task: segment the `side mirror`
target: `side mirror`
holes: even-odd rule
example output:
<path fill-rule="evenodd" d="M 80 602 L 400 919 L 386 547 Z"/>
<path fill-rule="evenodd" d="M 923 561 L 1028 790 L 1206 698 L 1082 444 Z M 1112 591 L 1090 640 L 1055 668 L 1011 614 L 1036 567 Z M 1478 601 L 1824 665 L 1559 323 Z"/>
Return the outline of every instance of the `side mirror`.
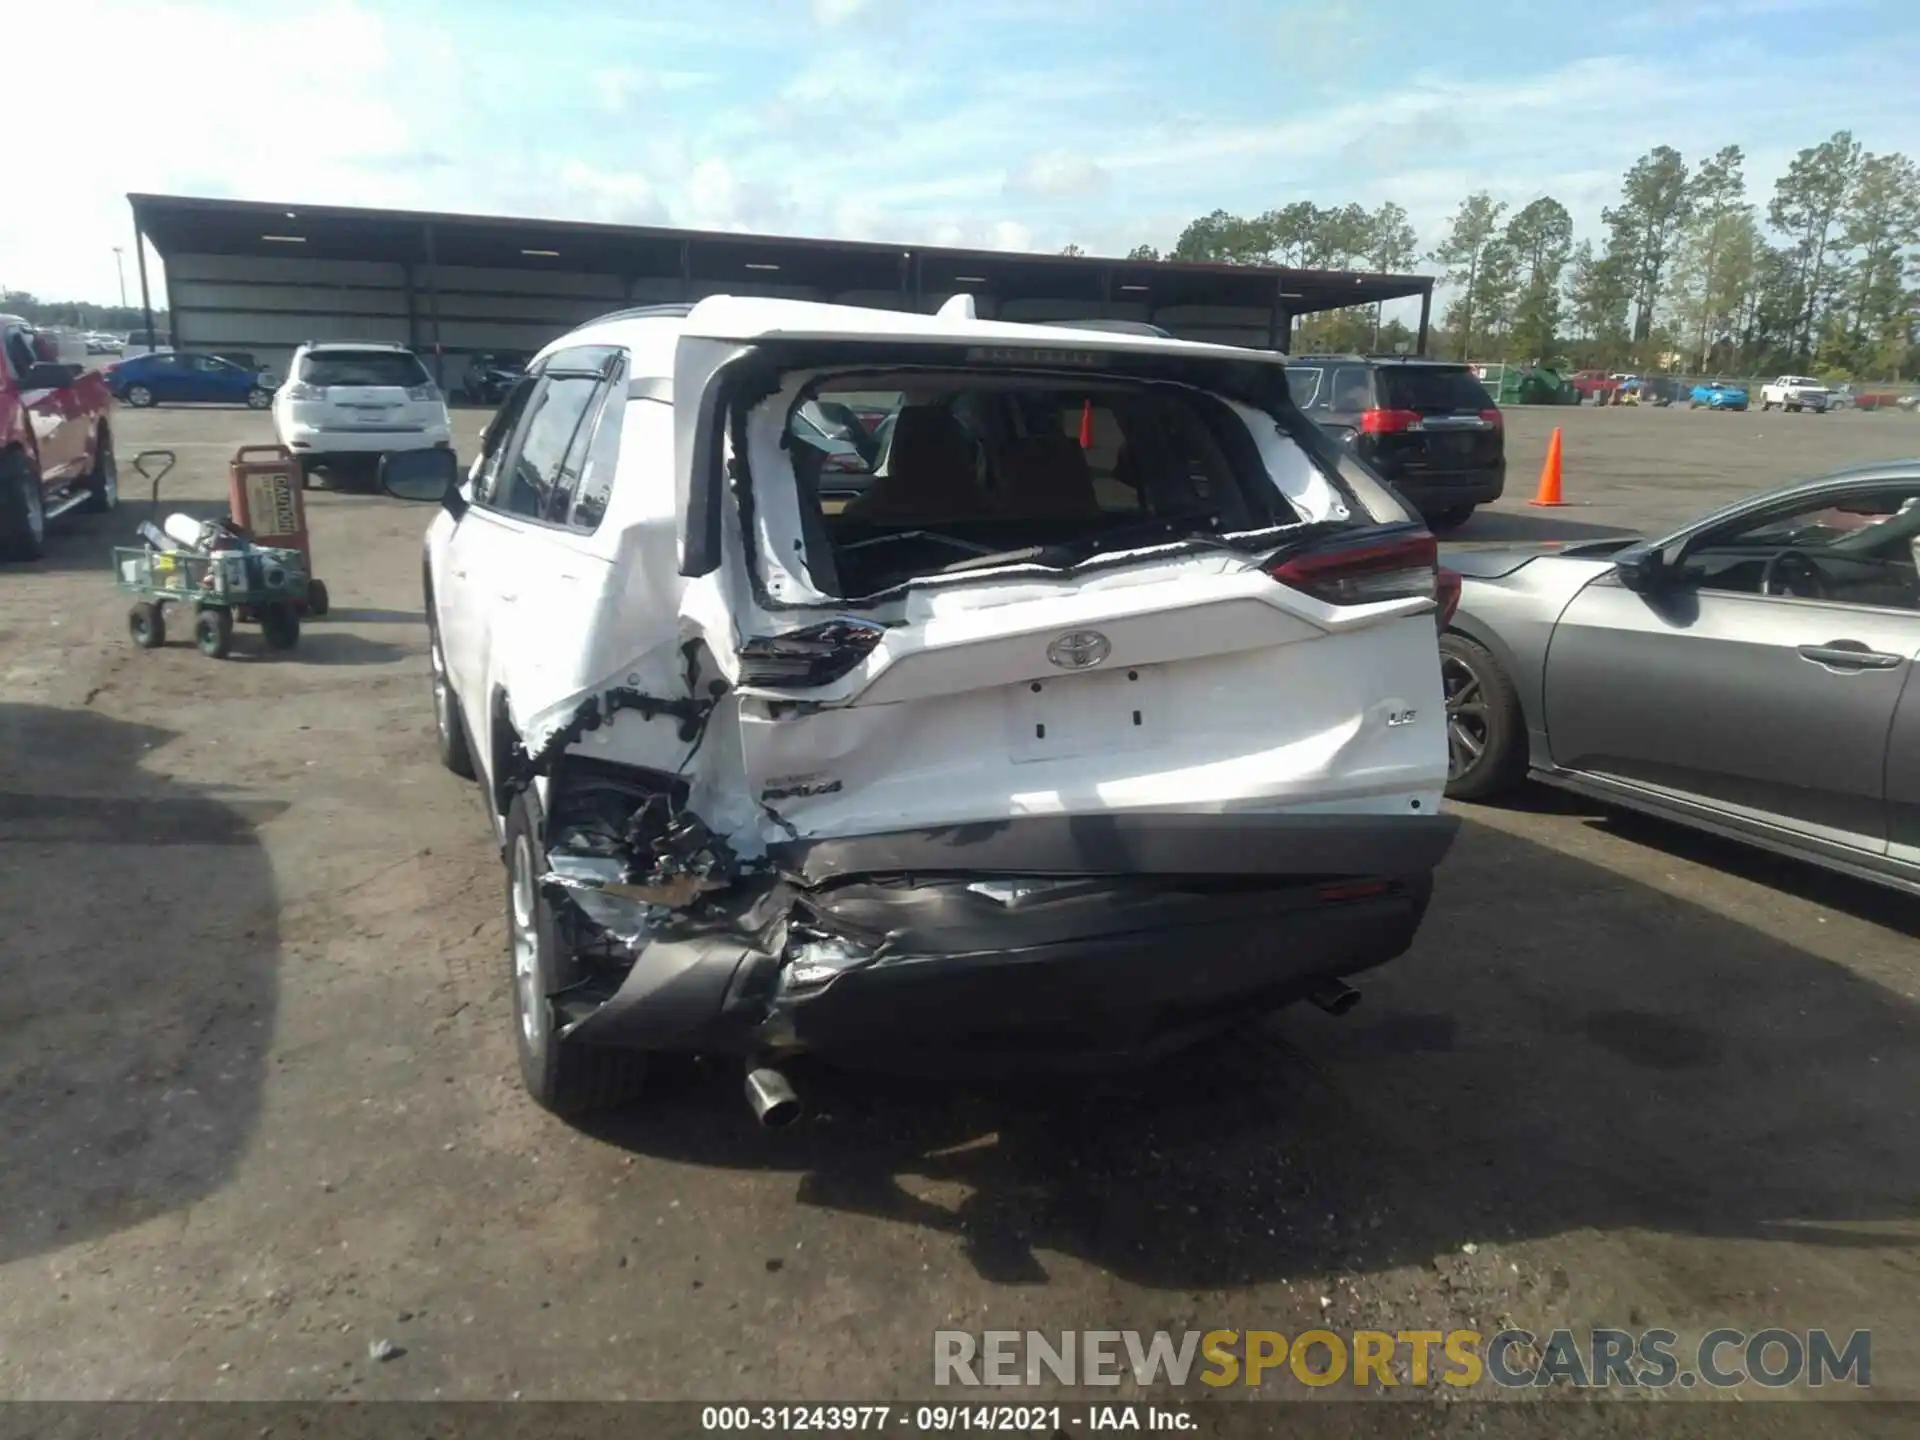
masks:
<path fill-rule="evenodd" d="M 72 384 L 84 367 L 73 366 L 45 360 L 37 362 L 27 369 L 20 382 L 23 389 L 61 389 Z"/>
<path fill-rule="evenodd" d="M 395 498 L 412 501 L 446 503 L 450 493 L 457 494 L 458 474 L 457 459 L 448 447 L 386 453 L 379 462 L 379 481 L 381 489 Z"/>
<path fill-rule="evenodd" d="M 1615 571 L 1624 587 L 1637 593 L 1646 594 L 1659 590 L 1670 577 L 1663 554 L 1657 546 L 1645 542 L 1627 546 L 1614 556 Z"/>

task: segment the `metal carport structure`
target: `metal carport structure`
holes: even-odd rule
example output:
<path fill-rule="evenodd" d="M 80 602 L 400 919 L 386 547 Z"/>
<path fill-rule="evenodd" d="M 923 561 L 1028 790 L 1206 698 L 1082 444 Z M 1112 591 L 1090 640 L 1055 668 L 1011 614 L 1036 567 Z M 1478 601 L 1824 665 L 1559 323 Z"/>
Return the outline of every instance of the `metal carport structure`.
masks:
<path fill-rule="evenodd" d="M 959 290 L 973 294 L 983 315 L 1018 320 L 1103 318 L 1145 320 L 1188 338 L 1286 350 L 1294 319 L 1324 310 L 1415 297 L 1421 301 L 1418 349 L 1426 349 L 1434 279 L 1430 277 L 1019 253 L 575 222 L 130 194 L 137 240 L 151 242 L 164 264 L 174 346 L 249 353 L 281 372 L 294 347 L 307 340 L 381 340 L 406 344 L 430 359 L 443 386 L 464 355 L 481 350 L 533 350 L 582 320 L 635 303 L 694 300 L 716 293 L 779 295 L 914 310 L 931 309 Z M 152 328 L 144 243 L 137 244 L 142 301 Z"/>

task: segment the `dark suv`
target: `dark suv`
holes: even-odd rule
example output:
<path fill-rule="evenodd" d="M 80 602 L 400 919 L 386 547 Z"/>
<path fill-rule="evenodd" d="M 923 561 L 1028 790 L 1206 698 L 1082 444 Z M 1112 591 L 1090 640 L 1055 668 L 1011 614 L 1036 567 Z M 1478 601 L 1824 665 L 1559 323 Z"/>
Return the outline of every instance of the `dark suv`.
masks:
<path fill-rule="evenodd" d="M 1398 491 L 1436 531 L 1464 525 L 1477 506 L 1501 497 L 1505 474 L 1504 435 L 1501 412 L 1468 365 L 1402 356 L 1308 355 L 1291 358 L 1286 369 L 1294 402 L 1324 430 L 1344 443 Z"/>

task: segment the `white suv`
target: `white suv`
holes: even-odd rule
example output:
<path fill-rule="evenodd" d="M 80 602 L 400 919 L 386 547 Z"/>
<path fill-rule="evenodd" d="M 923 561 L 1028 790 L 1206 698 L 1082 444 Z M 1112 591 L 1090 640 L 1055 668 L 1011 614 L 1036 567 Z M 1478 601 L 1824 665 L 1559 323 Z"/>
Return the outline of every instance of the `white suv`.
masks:
<path fill-rule="evenodd" d="M 1789 411 L 1807 410 L 1823 414 L 1829 407 L 1830 391 L 1822 382 L 1808 377 L 1787 375 L 1779 377 L 1763 386 L 1761 392 L 1761 408 L 1763 412 L 1777 407 Z"/>
<path fill-rule="evenodd" d="M 320 468 L 375 464 L 381 454 L 418 449 L 451 447 L 450 419 L 444 397 L 417 356 L 399 344 L 355 343 L 308 343 L 295 350 L 286 380 L 273 395 L 272 412 L 277 438 L 298 458 L 304 476 Z"/>
<path fill-rule="evenodd" d="M 574 1113 L 629 1095 L 645 1051 L 696 1050 L 745 1056 L 750 1101 L 767 1124 L 798 1111 L 779 1059 L 800 1049 L 917 1069 L 1154 1051 L 1303 998 L 1339 1014 L 1356 998 L 1341 978 L 1401 954 L 1414 937 L 1457 822 L 1439 812 L 1449 756 L 1435 616 L 1448 603 L 1432 537 L 1381 483 L 1293 408 L 1281 355 L 1142 335 L 977 321 L 965 296 L 929 316 L 768 299 L 718 298 L 607 316 L 550 345 L 503 401 L 464 486 L 443 454 L 388 457 L 389 493 L 445 503 L 426 536 L 425 579 L 439 748 L 449 768 L 482 782 L 505 861 L 518 1045 L 528 1088 L 549 1108 Z M 821 502 L 826 452 L 806 437 L 882 415 L 892 434 L 863 493 L 837 508 Z"/>

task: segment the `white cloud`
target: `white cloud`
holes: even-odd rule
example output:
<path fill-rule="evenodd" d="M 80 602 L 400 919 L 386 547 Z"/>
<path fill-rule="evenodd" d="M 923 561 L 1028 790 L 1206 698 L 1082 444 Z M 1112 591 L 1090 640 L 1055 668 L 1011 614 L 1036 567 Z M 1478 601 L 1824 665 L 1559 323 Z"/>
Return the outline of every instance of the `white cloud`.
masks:
<path fill-rule="evenodd" d="M 847 23 L 868 8 L 868 0 L 813 0 L 812 9 L 816 21 L 823 26 L 832 27 Z"/>
<path fill-rule="evenodd" d="M 640 173 L 604 171 L 574 159 L 561 168 L 559 180 L 572 203 L 576 218 L 587 218 L 609 223 L 666 224 L 672 220 L 667 205 L 648 178 Z"/>
<path fill-rule="evenodd" d="M 1052 150 L 1030 157 L 1008 175 L 1005 187 L 1010 194 L 1038 198 L 1053 198 L 1087 196 L 1105 189 L 1110 182 L 1109 174 L 1098 162 L 1086 155 L 1063 150 Z"/>
<path fill-rule="evenodd" d="M 690 70 L 656 70 L 631 66 L 617 66 L 595 70 L 588 79 L 601 109 L 608 114 L 622 114 L 633 108 L 636 101 L 647 95 L 683 92 L 707 84 L 713 78 L 705 72 Z"/>

